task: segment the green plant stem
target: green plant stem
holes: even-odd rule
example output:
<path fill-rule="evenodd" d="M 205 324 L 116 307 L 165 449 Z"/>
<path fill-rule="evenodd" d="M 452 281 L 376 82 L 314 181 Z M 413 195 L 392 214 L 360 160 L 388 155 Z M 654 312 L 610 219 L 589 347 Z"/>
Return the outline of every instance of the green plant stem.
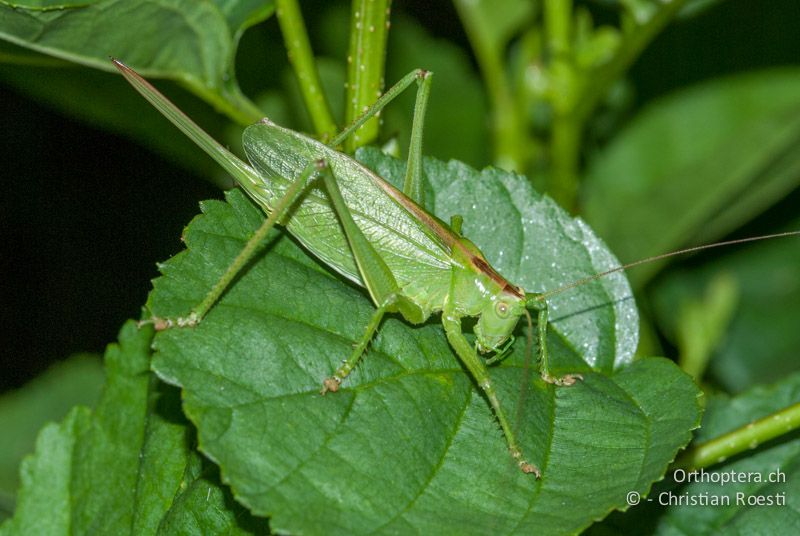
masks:
<path fill-rule="evenodd" d="M 486 86 L 491 104 L 491 122 L 494 160 L 498 167 L 519 172 L 526 172 L 527 161 L 525 143 L 527 136 L 525 128 L 524 115 L 518 107 L 504 70 L 502 52 L 482 28 L 483 22 L 480 11 L 474 3 L 467 0 L 455 0 L 454 3 L 473 49 Z"/>
<path fill-rule="evenodd" d="M 348 72 L 346 94 L 345 124 L 350 124 L 372 105 L 382 92 L 384 73 L 386 43 L 389 25 L 390 0 L 353 0 L 351 14 L 351 27 L 348 57 Z M 377 139 L 379 128 L 379 118 L 375 117 L 368 121 L 349 138 L 344 143 L 345 152 L 352 153 L 359 147 L 367 144 Z"/>
<path fill-rule="evenodd" d="M 576 72 L 571 51 L 573 14 L 571 0 L 544 0 L 544 22 L 550 59 L 548 70 L 550 81 L 550 98 L 554 113 L 550 151 L 551 167 L 547 190 L 562 206 L 574 211 L 576 207 L 579 181 L 579 168 L 581 137 L 586 122 L 615 81 L 627 70 L 647 45 L 674 17 L 684 4 L 686 0 L 675 0 L 661 5 L 653 16 L 643 24 L 633 26 L 631 30 L 627 31 L 615 57 L 601 68 L 591 72 Z"/>
<path fill-rule="evenodd" d="M 498 166 L 505 169 L 522 173 L 526 171 L 528 158 L 525 146 L 526 134 L 523 116 L 515 104 L 513 96 L 507 84 L 504 79 L 495 92 L 490 89 L 490 97 L 492 101 L 492 124 L 495 161 Z M 486 80 L 492 75 L 485 75 Z"/>
<path fill-rule="evenodd" d="M 544 7 L 544 20 L 548 50 L 550 56 L 549 71 L 551 81 L 550 98 L 554 113 L 551 142 L 551 168 L 547 190 L 552 197 L 567 209 L 574 211 L 578 186 L 578 173 L 579 151 L 583 123 L 574 113 L 577 99 L 577 76 L 572 59 L 572 0 L 546 0 Z"/>
<path fill-rule="evenodd" d="M 554 60 L 562 60 L 567 58 L 571 49 L 571 31 L 572 9 L 572 0 L 546 0 L 544 6 L 544 21 L 547 34 L 548 45 Z"/>
<path fill-rule="evenodd" d="M 550 153 L 551 157 L 551 168 L 547 193 L 566 209 L 575 212 L 576 204 L 579 180 L 579 168 L 580 148 L 583 124 L 572 114 L 556 114 L 552 125 Z"/>
<path fill-rule="evenodd" d="M 690 469 L 700 469 L 722 462 L 735 455 L 750 449 L 754 449 L 764 442 L 788 433 L 800 428 L 800 402 L 773 414 L 748 424 L 719 437 L 695 446 L 689 450 L 676 462 L 675 466 Z"/>
<path fill-rule="evenodd" d="M 297 0 L 276 0 L 277 18 L 282 31 L 290 62 L 297 77 L 306 108 L 311 118 L 316 134 L 325 141 L 336 135 L 337 127 L 321 85 L 313 54 L 304 22 Z"/>
<path fill-rule="evenodd" d="M 657 11 L 645 24 L 636 26 L 630 31 L 625 33 L 623 41 L 614 57 L 600 69 L 591 74 L 584 86 L 581 97 L 577 102 L 575 112 L 580 121 L 585 121 L 593 112 L 600 100 L 606 96 L 611 86 L 631 65 L 639 56 L 644 49 L 676 15 L 686 2 L 686 0 L 672 0 L 671 2 L 661 3 Z"/>

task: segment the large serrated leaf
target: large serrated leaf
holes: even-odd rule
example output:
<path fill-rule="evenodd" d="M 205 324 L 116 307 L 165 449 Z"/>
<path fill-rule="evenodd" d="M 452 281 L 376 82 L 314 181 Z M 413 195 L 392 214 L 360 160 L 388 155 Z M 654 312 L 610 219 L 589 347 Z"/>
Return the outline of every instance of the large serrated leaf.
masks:
<path fill-rule="evenodd" d="M 540 482 L 516 470 L 488 405 L 451 350 L 437 321 L 415 328 L 396 317 L 386 319 L 366 356 L 336 394 L 319 396 L 320 385 L 360 337 L 374 309 L 364 291 L 345 282 L 307 256 L 287 237 L 275 232 L 265 254 L 251 264 L 197 328 L 167 330 L 156 335 L 153 368 L 164 380 L 184 388 L 184 410 L 199 429 L 200 449 L 219 464 L 237 499 L 258 515 L 270 515 L 272 529 L 286 533 L 330 534 L 397 533 L 573 533 L 624 504 L 627 491 L 644 491 L 661 476 L 698 421 L 697 390 L 689 378 L 666 360 L 646 359 L 629 363 L 636 343 L 636 316 L 624 278 L 611 279 L 553 299 L 554 322 L 549 339 L 555 365 L 560 370 L 584 370 L 585 381 L 570 388 L 555 388 L 537 379 L 525 381 L 524 330 L 520 327 L 514 353 L 491 371 L 502 402 L 514 418 L 523 449 L 545 474 Z M 533 291 L 551 288 L 614 264 L 614 259 L 583 223 L 569 218 L 550 201 L 535 195 L 523 177 L 491 169 L 479 172 L 459 163 L 428 160 L 425 167 L 440 218 L 456 212 L 465 215 L 465 233 L 477 242 L 502 273 Z M 164 264 L 148 304 L 151 312 L 162 317 L 184 314 L 202 298 L 264 217 L 240 192 L 232 192 L 227 203 L 209 201 L 184 234 L 188 249 Z M 402 165 L 375 151 L 366 151 L 359 157 L 392 181 L 402 177 Z"/>

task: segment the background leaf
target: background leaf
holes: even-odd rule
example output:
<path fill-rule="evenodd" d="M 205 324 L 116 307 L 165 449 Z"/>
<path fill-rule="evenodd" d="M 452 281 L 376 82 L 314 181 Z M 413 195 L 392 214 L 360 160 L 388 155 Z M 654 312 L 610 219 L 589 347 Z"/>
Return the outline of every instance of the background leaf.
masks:
<path fill-rule="evenodd" d="M 730 392 L 739 392 L 756 384 L 774 382 L 797 370 L 800 335 L 797 329 L 797 320 L 800 316 L 800 248 L 797 236 L 750 245 L 735 251 L 725 251 L 700 266 L 688 266 L 672 272 L 653 288 L 653 310 L 667 334 L 674 337 L 675 312 L 688 300 L 701 294 L 716 274 L 725 273 L 734 278 L 739 289 L 739 303 L 728 331 L 710 364 L 713 379 Z M 795 220 L 786 230 L 800 230 L 800 220 Z"/>
<path fill-rule="evenodd" d="M 191 451 L 192 433 L 181 414 L 176 390 L 155 381 L 148 371 L 152 329 L 138 330 L 133 321 L 122 328 L 119 344 L 110 346 L 105 359 L 107 382 L 101 399 L 94 411 L 81 407 L 74 408 L 62 423 L 46 425 L 37 439 L 36 454 L 26 459 L 21 470 L 22 486 L 15 516 L 0 527 L 0 534 L 144 534 L 190 532 L 245 534 L 266 529 L 263 521 L 255 521 L 235 505 L 216 477 L 216 470 Z"/>
<path fill-rule="evenodd" d="M 60 425 L 52 423 L 45 426 L 40 432 L 36 445 L 38 455 L 31 456 L 24 461 L 21 468 L 22 487 L 19 492 L 18 506 L 14 517 L 0 525 L 0 533 L 4 536 L 18 534 L 67 534 L 69 525 L 69 483 L 71 475 L 70 464 L 77 436 L 88 428 L 89 410 L 83 407 L 74 407 Z"/>
<path fill-rule="evenodd" d="M 217 462 L 239 501 L 259 515 L 271 515 L 271 528 L 280 532 L 375 533 L 458 531 L 462 533 L 551 533 L 577 531 L 623 504 L 626 491 L 645 490 L 661 475 L 698 420 L 697 390 L 689 378 L 666 360 L 644 359 L 625 366 L 635 345 L 635 317 L 623 278 L 562 301 L 573 317 L 585 315 L 600 323 L 604 341 L 587 342 L 593 336 L 580 327 L 569 333 L 570 318 L 559 318 L 549 338 L 557 369 L 584 370 L 586 380 L 569 389 L 556 389 L 536 379 L 525 384 L 524 344 L 491 372 L 506 408 L 520 407 L 514 419 L 524 448 L 545 473 L 540 482 L 516 470 L 488 406 L 455 358 L 436 320 L 415 328 L 395 317 L 385 320 L 367 355 L 336 395 L 319 396 L 320 380 L 329 375 L 362 332 L 373 309 L 362 290 L 349 285 L 305 255 L 290 239 L 275 236 L 266 253 L 243 274 L 197 328 L 160 332 L 155 341 L 154 369 L 163 380 L 183 387 L 184 410 L 199 429 L 200 450 Z M 505 273 L 541 269 L 541 273 L 514 273 L 545 286 L 552 275 L 595 270 L 614 261 L 584 225 L 570 219 L 549 200 L 535 196 L 524 178 L 492 169 L 476 172 L 459 163 L 427 160 L 425 169 L 435 191 L 438 216 L 458 209 L 473 226 L 466 232 L 488 245 L 487 254 Z M 148 304 L 154 315 L 171 316 L 185 312 L 201 298 L 264 217 L 240 192 L 231 192 L 227 204 L 208 201 L 184 234 L 189 249 L 164 264 Z M 359 155 L 395 179 L 403 166 L 373 150 Z M 482 220 L 476 207 L 479 196 L 491 218 Z M 555 235 L 534 234 L 534 229 L 554 231 Z M 593 370 L 583 361 L 594 355 Z M 615 306 L 629 314 L 614 316 Z M 584 299 L 597 306 L 586 311 Z"/>
<path fill-rule="evenodd" d="M 101 0 L 2 0 L 0 3 L 12 7 L 36 10 L 61 9 L 80 7 L 84 7 L 93 3 L 97 3 Z"/>
<path fill-rule="evenodd" d="M 41 104 L 46 104 L 59 112 L 67 114 L 100 128 L 131 138 L 156 153 L 200 176 L 216 179 L 221 173 L 214 167 L 211 159 L 202 153 L 198 153 L 194 144 L 184 137 L 159 138 L 152 135 L 163 127 L 163 118 L 135 93 L 130 91 L 129 85 L 118 75 L 81 67 L 58 59 L 56 64 L 40 62 L 50 59 L 41 54 L 27 53 L 23 64 L 0 64 L 0 78 L 4 83 L 37 100 Z M 228 124 L 223 117 L 185 92 L 160 84 L 160 88 L 165 92 L 208 131 L 222 137 L 225 128 Z M 0 42 L 0 51 L 18 56 L 21 48 Z M 87 101 L 93 102 L 91 107 L 84 106 Z"/>
<path fill-rule="evenodd" d="M 0 399 L 0 420 L 3 424 L 3 433 L 0 437 L 0 519 L 13 513 L 13 498 L 19 484 L 19 465 L 23 457 L 33 450 L 37 434 L 46 422 L 63 419 L 71 407 L 77 405 L 93 406 L 99 397 L 104 378 L 103 370 L 97 356 L 86 354 L 74 356 L 49 368 L 46 372 L 16 391 L 5 393 Z"/>
<path fill-rule="evenodd" d="M 468 30 L 474 33 L 473 39 L 489 50 L 496 54 L 503 50 L 509 40 L 521 29 L 526 25 L 538 10 L 540 1 L 511 0 L 489 1 L 484 0 L 468 1 L 456 0 L 455 4 Z"/>
<path fill-rule="evenodd" d="M 677 249 L 682 245 L 708 242 L 723 236 L 781 198 L 800 182 L 800 102 L 797 97 L 800 91 L 800 70 L 789 68 L 748 74 L 709 82 L 684 90 L 653 104 L 644 111 L 599 154 L 590 162 L 584 199 L 585 218 L 625 262 Z M 658 262 L 632 272 L 629 276 L 636 288 L 658 271 Z"/>
<path fill-rule="evenodd" d="M 639 14 L 640 17 L 646 18 L 649 13 L 656 9 L 657 0 L 593 0 L 598 4 L 616 7 L 624 7 L 634 14 Z M 700 14 L 724 0 L 686 0 L 684 5 L 679 12 L 679 16 L 689 18 Z"/>
<path fill-rule="evenodd" d="M 255 122 L 261 114 L 241 93 L 237 85 L 233 68 L 237 43 L 245 28 L 268 17 L 274 9 L 274 3 L 257 0 L 101 0 L 66 9 L 48 10 L 26 9 L 0 2 L 0 37 L 13 43 L 48 55 L 112 72 L 109 56 L 119 57 L 145 75 L 178 81 L 242 123 Z"/>

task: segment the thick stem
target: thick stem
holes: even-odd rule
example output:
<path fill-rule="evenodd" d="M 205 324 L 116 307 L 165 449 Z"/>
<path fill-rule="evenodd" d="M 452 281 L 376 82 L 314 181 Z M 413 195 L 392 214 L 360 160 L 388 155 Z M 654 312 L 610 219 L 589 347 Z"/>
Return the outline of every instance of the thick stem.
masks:
<path fill-rule="evenodd" d="M 765 442 L 800 428 L 800 402 L 773 414 L 748 424 L 719 437 L 695 446 L 689 450 L 676 462 L 675 466 L 690 469 L 700 469 L 722 462 L 731 457 L 747 450 L 754 449 Z"/>
<path fill-rule="evenodd" d="M 316 134 L 324 140 L 332 138 L 338 131 L 320 82 L 306 28 L 298 5 L 297 0 L 277 0 L 277 17 L 282 31 L 290 62 L 297 77 L 304 102 L 312 121 Z"/>
<path fill-rule="evenodd" d="M 489 96 L 491 108 L 491 122 L 494 160 L 497 166 L 514 171 L 524 172 L 527 165 L 525 142 L 527 137 L 524 115 L 518 108 L 504 68 L 503 52 L 483 29 L 484 22 L 479 8 L 472 2 L 465 0 L 458 0 L 454 2 L 475 54 Z"/>
<path fill-rule="evenodd" d="M 590 75 L 589 83 L 585 84 L 581 97 L 578 101 L 575 112 L 580 121 L 584 121 L 594 110 L 600 100 L 606 96 L 612 84 L 618 80 L 640 55 L 645 48 L 675 16 L 684 5 L 687 0 L 672 0 L 661 5 L 658 10 L 645 24 L 636 26 L 632 31 L 626 33 L 617 53 L 612 60 Z"/>
<path fill-rule="evenodd" d="M 525 142 L 527 138 L 526 127 L 522 114 L 518 109 L 511 94 L 510 90 L 506 87 L 501 94 L 496 95 L 493 99 L 492 124 L 495 161 L 498 167 L 523 174 L 526 170 L 528 159 L 527 155 L 529 151 L 525 147 Z"/>
<path fill-rule="evenodd" d="M 573 212 L 576 208 L 579 178 L 579 162 L 582 126 L 572 114 L 563 116 L 556 115 L 553 123 L 551 137 L 551 159 L 552 163 L 549 180 L 548 192 L 561 206 Z"/>
<path fill-rule="evenodd" d="M 346 91 L 345 123 L 350 124 L 372 105 L 381 94 L 383 85 L 386 44 L 389 26 L 390 0 L 353 0 L 351 15 L 351 27 L 348 59 L 348 77 Z M 377 139 L 379 128 L 378 116 L 369 120 L 349 138 L 345 141 L 344 150 L 350 154 L 356 149 Z"/>
<path fill-rule="evenodd" d="M 577 75 L 572 59 L 572 0 L 546 0 L 544 7 L 544 19 L 548 51 L 550 57 L 548 69 L 551 81 L 551 102 L 553 110 L 553 122 L 550 147 L 551 169 L 547 187 L 548 193 L 567 209 L 574 210 L 576 204 L 582 123 L 573 112 L 577 101 Z"/>

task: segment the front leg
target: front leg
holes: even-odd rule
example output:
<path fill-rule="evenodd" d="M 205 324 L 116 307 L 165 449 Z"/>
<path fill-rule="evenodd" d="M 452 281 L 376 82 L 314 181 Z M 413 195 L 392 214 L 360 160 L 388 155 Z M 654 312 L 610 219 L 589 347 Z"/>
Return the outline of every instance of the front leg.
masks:
<path fill-rule="evenodd" d="M 548 314 L 549 314 L 547 302 L 543 299 L 538 298 L 538 294 L 529 295 L 528 303 L 530 307 L 537 311 L 537 329 L 538 333 L 540 374 L 543 380 L 548 383 L 560 386 L 570 386 L 583 379 L 582 374 L 569 374 L 559 377 L 554 376 L 550 373 L 549 364 L 549 353 L 547 347 L 547 338 Z"/>
<path fill-rule="evenodd" d="M 461 328 L 461 319 L 446 307 L 441 319 L 449 342 L 471 374 L 488 399 L 505 435 L 510 453 L 523 472 L 535 474 L 537 478 L 541 478 L 541 472 L 537 466 L 526 461 L 517 442 L 506 415 L 501 406 L 488 371 L 481 359 L 463 335 Z"/>

